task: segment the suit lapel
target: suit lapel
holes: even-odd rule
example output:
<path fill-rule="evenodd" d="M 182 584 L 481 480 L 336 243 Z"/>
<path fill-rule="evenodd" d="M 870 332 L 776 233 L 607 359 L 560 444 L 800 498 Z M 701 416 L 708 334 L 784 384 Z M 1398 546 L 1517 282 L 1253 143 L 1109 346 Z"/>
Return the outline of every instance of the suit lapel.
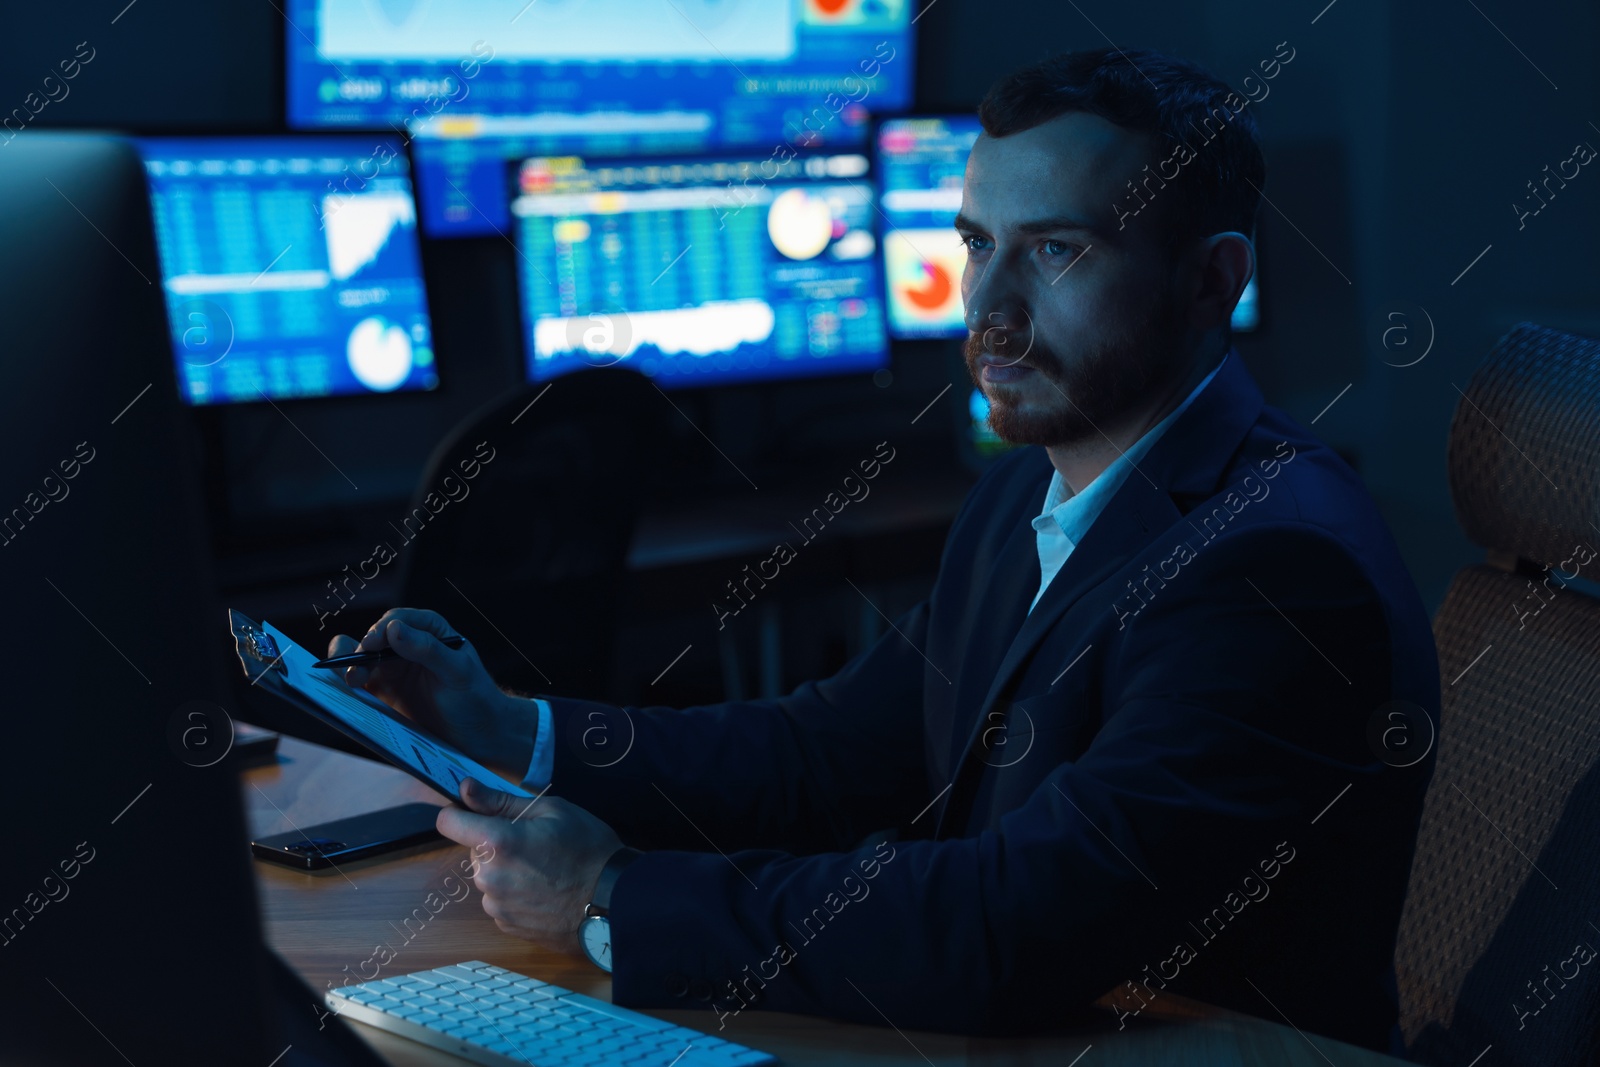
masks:
<path fill-rule="evenodd" d="M 990 685 L 982 709 L 986 711 L 1004 691 L 1057 621 L 1085 594 L 1121 568 L 1141 550 L 1159 530 L 1165 529 L 1181 516 L 1166 494 L 1140 481 L 1137 487 L 1132 482 L 1140 476 L 1135 473 L 1112 499 L 1075 548 L 1052 583 L 1015 636 Z"/>
<path fill-rule="evenodd" d="M 1059 620 L 1082 597 L 1120 569 L 1144 547 L 1156 532 L 1169 526 L 1181 516 L 1167 496 L 1141 481 L 1145 493 L 1130 492 L 1135 474 L 1119 490 L 1074 549 L 1037 604 L 1016 630 L 972 718 L 957 718 L 959 746 L 952 750 L 953 784 L 941 808 L 937 836 L 966 808 L 984 764 L 970 756 L 983 727 L 1001 725 L 990 713 L 999 706 L 1040 645 Z M 1059 665 L 1064 669 L 1083 648 L 1074 643 Z"/>
<path fill-rule="evenodd" d="M 1015 632 L 974 715 L 956 716 L 950 765 L 952 786 L 940 808 L 936 837 L 955 825 L 964 813 L 981 766 L 969 756 L 993 707 L 1008 693 L 1044 639 L 1071 606 L 1126 565 L 1158 535 L 1183 515 L 1173 496 L 1208 498 L 1215 492 L 1226 465 L 1261 412 L 1263 398 L 1236 350 L 1231 350 L 1217 375 L 1147 454 L 1094 521 L 1037 604 Z M 1020 523 L 1027 533 L 1028 551 L 1036 552 L 1030 515 Z M 1066 650 L 1063 668 L 1083 649 L 1075 646 Z M 1017 615 L 999 616 L 1012 626 Z"/>
<path fill-rule="evenodd" d="M 1032 509 L 1015 521 L 979 597 L 972 598 L 976 607 L 961 656 L 961 669 L 945 756 L 961 753 L 964 740 L 973 725 L 965 710 L 985 705 L 992 683 L 1015 639 L 1040 580 L 1035 532 L 1029 521 L 1033 513 Z M 1041 489 L 1029 498 L 1034 503 L 1042 502 L 1049 474 L 1041 474 L 1037 482 Z M 953 771 L 955 765 L 946 763 L 946 771 Z"/>

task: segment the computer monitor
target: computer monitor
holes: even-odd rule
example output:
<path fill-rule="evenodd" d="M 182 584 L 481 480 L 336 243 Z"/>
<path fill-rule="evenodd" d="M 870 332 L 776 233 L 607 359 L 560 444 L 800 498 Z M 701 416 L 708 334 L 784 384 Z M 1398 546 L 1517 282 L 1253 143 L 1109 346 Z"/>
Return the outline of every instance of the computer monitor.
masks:
<path fill-rule="evenodd" d="M 891 118 L 879 123 L 876 138 L 877 164 L 886 232 L 882 242 L 889 327 L 896 339 L 964 337 L 967 332 L 959 287 L 967 255 L 952 226 L 960 208 L 966 160 L 982 128 L 974 114 Z M 1231 326 L 1236 333 L 1256 330 L 1260 320 L 1257 282 L 1252 277 L 1234 310 Z"/>
<path fill-rule="evenodd" d="M 340 1019 L 317 1031 L 317 994 L 287 973 L 262 942 L 236 765 L 223 757 L 231 738 L 229 676 L 238 672 L 211 573 L 194 455 L 171 363 L 144 177 L 134 148 L 116 137 L 29 131 L 15 135 L 0 157 L 0 318 L 6 330 L 7 378 L 0 405 L 0 586 L 14 612 L 0 649 L 6 692 L 6 795 L 14 798 L 0 880 L 0 1000 L 5 1006 L 4 1061 L 19 1064 L 377 1064 Z"/>
<path fill-rule="evenodd" d="M 513 166 L 515 228 L 528 379 L 541 380 L 587 366 L 630 365 L 666 388 L 871 371 L 887 366 L 888 354 L 874 226 L 875 199 L 867 157 L 858 153 L 803 155 L 763 154 L 739 157 L 592 161 L 579 157 L 534 157 Z"/>
<path fill-rule="evenodd" d="M 179 387 L 186 402 L 196 405 L 433 389 L 438 381 L 416 229 L 416 209 L 406 156 L 397 137 L 292 137 L 154 138 L 138 141 L 148 178 Z"/>
<path fill-rule="evenodd" d="M 864 146 L 868 112 L 908 108 L 912 86 L 911 0 L 514 0 L 509 4 L 487 0 L 288 0 L 286 11 L 288 122 L 293 128 L 413 129 L 425 230 L 431 235 L 491 235 L 510 227 L 500 181 L 507 160 L 568 152 L 611 155 L 700 153 L 778 144 Z"/>
<path fill-rule="evenodd" d="M 965 335 L 960 285 L 967 255 L 953 225 L 960 207 L 966 161 L 981 129 L 975 114 L 889 119 L 879 124 L 876 140 L 878 170 L 886 232 L 883 241 L 888 316 L 891 332 L 897 338 L 956 337 Z"/>

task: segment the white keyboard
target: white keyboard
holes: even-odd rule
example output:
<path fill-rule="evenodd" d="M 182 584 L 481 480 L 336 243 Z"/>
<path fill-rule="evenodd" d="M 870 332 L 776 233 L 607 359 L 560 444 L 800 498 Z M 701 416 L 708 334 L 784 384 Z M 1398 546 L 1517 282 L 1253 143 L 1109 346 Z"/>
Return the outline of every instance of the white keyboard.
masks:
<path fill-rule="evenodd" d="M 339 988 L 327 992 L 325 1001 L 336 1013 L 490 1067 L 544 1067 L 548 1064 L 576 1067 L 627 1062 L 630 1067 L 755 1067 L 779 1062 L 772 1056 L 476 960 L 460 964 Z"/>

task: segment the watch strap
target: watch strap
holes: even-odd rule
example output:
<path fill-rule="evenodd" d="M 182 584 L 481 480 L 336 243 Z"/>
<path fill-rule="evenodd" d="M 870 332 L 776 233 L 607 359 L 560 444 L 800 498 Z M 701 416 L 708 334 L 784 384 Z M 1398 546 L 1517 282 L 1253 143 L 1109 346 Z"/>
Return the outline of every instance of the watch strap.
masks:
<path fill-rule="evenodd" d="M 603 913 L 609 913 L 611 896 L 616 882 L 626 866 L 643 854 L 640 850 L 625 846 L 616 851 L 609 857 L 600 874 L 593 894 L 592 905 Z"/>

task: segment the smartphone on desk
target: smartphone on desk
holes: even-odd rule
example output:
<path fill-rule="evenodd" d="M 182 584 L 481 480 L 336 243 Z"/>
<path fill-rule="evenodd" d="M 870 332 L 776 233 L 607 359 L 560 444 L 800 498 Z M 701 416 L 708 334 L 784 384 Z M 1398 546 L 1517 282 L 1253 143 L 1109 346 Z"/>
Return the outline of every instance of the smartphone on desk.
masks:
<path fill-rule="evenodd" d="M 417 802 L 308 827 L 290 832 L 252 840 L 251 849 L 257 858 L 302 870 L 326 869 L 341 863 L 422 845 L 446 841 L 434 828 L 439 805 Z"/>

